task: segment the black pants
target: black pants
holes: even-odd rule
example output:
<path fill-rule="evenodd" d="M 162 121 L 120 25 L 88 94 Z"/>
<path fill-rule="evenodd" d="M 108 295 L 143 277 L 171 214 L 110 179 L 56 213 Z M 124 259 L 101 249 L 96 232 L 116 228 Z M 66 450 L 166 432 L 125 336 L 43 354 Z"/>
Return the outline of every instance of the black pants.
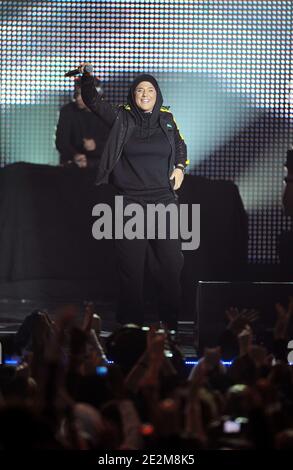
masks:
<path fill-rule="evenodd" d="M 181 294 L 180 277 L 184 262 L 183 255 L 181 251 L 181 240 L 179 236 L 178 239 L 146 239 L 148 238 L 131 240 L 124 238 L 115 240 L 116 258 L 120 284 L 120 290 L 117 315 L 117 320 L 121 323 L 132 322 L 142 324 L 144 320 L 144 278 L 146 259 L 151 249 L 157 263 L 157 275 L 155 280 L 159 302 L 159 319 L 163 321 L 171 328 L 176 328 L 181 301 Z"/>

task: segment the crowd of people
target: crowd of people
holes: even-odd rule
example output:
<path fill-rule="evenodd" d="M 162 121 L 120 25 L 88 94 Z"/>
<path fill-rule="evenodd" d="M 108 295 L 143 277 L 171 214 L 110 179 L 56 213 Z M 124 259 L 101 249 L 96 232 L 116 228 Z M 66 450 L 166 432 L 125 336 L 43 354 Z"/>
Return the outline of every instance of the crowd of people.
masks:
<path fill-rule="evenodd" d="M 219 347 L 206 348 L 197 364 L 192 367 L 186 365 L 178 344 L 168 333 L 155 325 L 145 328 L 127 324 L 113 332 L 106 340 L 100 337 L 101 324 L 93 306 L 88 304 L 80 316 L 80 307 L 72 304 L 61 305 L 50 313 L 36 311 L 26 318 L 16 336 L 15 346 L 21 358 L 17 366 L 0 365 L 0 449 L 13 448 L 16 441 L 21 449 L 93 449 L 98 451 L 148 449 L 253 449 L 271 448 L 278 449 L 293 449 L 293 379 L 292 368 L 288 363 L 288 329 L 293 309 L 292 298 L 288 307 L 276 304 L 276 322 L 274 330 L 273 347 L 271 352 L 253 342 L 253 326 L 257 316 L 256 312 L 232 310 L 227 311 L 228 321 L 226 331 L 222 333 Z M 233 338 L 239 347 L 230 367 L 225 367 L 221 361 L 221 350 Z"/>

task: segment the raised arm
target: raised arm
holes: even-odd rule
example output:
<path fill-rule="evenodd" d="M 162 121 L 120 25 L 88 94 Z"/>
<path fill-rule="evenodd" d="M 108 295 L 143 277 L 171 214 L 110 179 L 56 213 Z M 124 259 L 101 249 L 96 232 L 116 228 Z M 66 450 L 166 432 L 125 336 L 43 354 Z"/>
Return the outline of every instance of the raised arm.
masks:
<path fill-rule="evenodd" d="M 113 125 L 114 121 L 117 116 L 119 108 L 112 105 L 107 101 L 100 96 L 95 88 L 94 83 L 94 79 L 93 74 L 88 73 L 84 70 L 86 63 L 82 63 L 79 67 L 81 72 L 83 73 L 81 81 L 81 92 L 82 98 L 87 107 L 94 113 L 100 117 L 107 125 L 111 127 Z"/>

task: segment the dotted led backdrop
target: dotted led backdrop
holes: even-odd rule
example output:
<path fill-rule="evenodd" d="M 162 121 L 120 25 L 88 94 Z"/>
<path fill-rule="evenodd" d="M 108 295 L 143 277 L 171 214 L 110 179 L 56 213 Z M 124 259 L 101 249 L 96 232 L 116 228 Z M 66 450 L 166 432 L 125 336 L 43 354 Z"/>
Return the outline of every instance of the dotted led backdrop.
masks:
<path fill-rule="evenodd" d="M 283 166 L 290 143 L 290 111 L 287 98 L 292 46 L 292 2 L 288 1 L 115 1 L 65 1 L 0 1 L 1 20 L 0 37 L 1 43 L 0 150 L 1 166 L 20 161 L 58 165 L 58 155 L 54 147 L 54 135 L 60 107 L 72 97 L 73 80 L 64 78 L 64 73 L 85 60 L 93 63 L 96 74 L 104 81 L 105 94 L 109 100 L 120 103 L 125 100 L 129 82 L 136 74 L 144 71 L 153 73 L 161 85 L 165 105 L 170 105 L 187 143 L 190 162 L 189 172 L 209 177 L 233 180 L 238 186 L 249 216 L 249 256 L 252 263 L 274 263 L 278 261 L 276 248 L 278 234 L 290 224 L 282 213 L 281 201 Z"/>

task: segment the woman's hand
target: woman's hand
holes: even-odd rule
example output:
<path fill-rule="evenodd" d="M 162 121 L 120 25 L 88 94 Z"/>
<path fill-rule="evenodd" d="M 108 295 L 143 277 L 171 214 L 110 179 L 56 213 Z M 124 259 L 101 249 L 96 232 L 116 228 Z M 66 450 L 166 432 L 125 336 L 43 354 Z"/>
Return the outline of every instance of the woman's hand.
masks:
<path fill-rule="evenodd" d="M 80 72 L 80 73 L 84 73 L 84 69 L 86 65 L 91 66 L 91 64 L 86 62 L 81 63 L 78 67 L 78 68 Z M 87 74 L 92 75 L 94 74 L 92 73 L 88 73 L 87 71 Z"/>
<path fill-rule="evenodd" d="M 172 173 L 170 179 L 171 180 L 175 180 L 173 189 L 175 190 L 179 189 L 182 183 L 184 178 L 184 174 L 182 170 L 179 168 L 175 168 Z"/>

